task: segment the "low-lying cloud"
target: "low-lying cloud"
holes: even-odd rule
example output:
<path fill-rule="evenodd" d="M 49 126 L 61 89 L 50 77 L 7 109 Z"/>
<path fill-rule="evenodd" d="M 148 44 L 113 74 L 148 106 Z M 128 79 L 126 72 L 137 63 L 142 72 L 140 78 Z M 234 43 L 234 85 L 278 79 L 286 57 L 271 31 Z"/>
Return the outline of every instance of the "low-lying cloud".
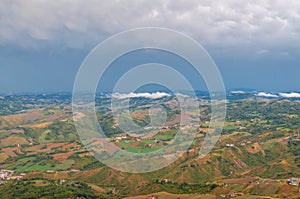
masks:
<path fill-rule="evenodd" d="M 256 94 L 256 96 L 261 97 L 273 98 L 277 98 L 279 96 L 275 94 L 270 93 L 260 92 Z"/>
<path fill-rule="evenodd" d="M 293 92 L 291 93 L 279 93 L 280 96 L 286 98 L 300 98 L 300 93 L 297 93 Z"/>
<path fill-rule="evenodd" d="M 234 94 L 246 94 L 248 92 L 242 91 L 232 91 L 229 93 Z"/>
<path fill-rule="evenodd" d="M 114 98 L 120 99 L 137 98 L 144 98 L 157 99 L 165 97 L 170 96 L 170 94 L 162 92 L 150 93 L 136 93 L 130 92 L 132 93 L 113 93 L 112 96 Z"/>

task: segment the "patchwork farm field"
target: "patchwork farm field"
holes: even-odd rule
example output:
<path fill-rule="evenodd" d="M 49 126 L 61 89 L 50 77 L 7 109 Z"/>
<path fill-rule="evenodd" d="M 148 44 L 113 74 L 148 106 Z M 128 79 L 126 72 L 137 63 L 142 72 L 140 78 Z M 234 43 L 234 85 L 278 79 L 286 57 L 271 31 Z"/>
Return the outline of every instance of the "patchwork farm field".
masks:
<path fill-rule="evenodd" d="M 236 196 L 234 198 L 299 198 L 298 187 L 287 184 L 287 179 L 300 177 L 300 102 L 296 100 L 267 100 L 258 98 L 245 100 L 234 100 L 227 102 L 228 111 L 223 133 L 213 149 L 207 156 L 200 158 L 198 152 L 205 136 L 209 131 L 210 114 L 207 100 L 201 106 L 201 116 L 199 126 L 195 126 L 197 133 L 190 147 L 173 163 L 165 168 L 145 174 L 125 173 L 108 168 L 97 160 L 93 156 L 82 143 L 78 135 L 72 119 L 71 107 L 66 97 L 57 102 L 52 100 L 53 96 L 40 97 L 34 100 L 41 103 L 29 109 L 24 108 L 15 112 L 8 111 L 0 115 L 0 168 L 14 171 L 14 175 L 18 176 L 22 175 L 21 179 L 3 180 L 4 184 L 0 186 L 0 198 L 5 197 L 7 193 L 12 193 L 11 183 L 42 196 L 48 193 L 37 191 L 40 186 L 46 191 L 51 188 L 61 195 L 65 190 L 71 198 L 76 195 L 85 193 L 87 198 L 146 198 L 152 196 L 158 198 L 215 198 Z M 109 109 L 108 98 L 99 98 L 97 102 L 97 116 L 100 124 L 107 133 L 109 142 L 122 149 L 132 153 L 150 153 L 161 149 L 172 142 L 177 133 L 180 119 L 180 113 L 176 107 L 176 100 L 172 97 L 164 99 L 157 99 L 154 103 L 160 103 L 173 108 L 167 108 L 168 118 L 165 127 L 149 137 L 132 136 L 117 127 Z M 137 99 L 132 107 L 132 116 L 135 122 L 145 126 L 149 123 L 148 110 L 152 103 L 146 99 Z M 89 141 L 90 145 L 101 151 L 102 137 Z M 122 157 L 122 153 L 117 152 L 116 157 Z M 28 104 L 35 97 L 31 97 L 27 100 Z"/>

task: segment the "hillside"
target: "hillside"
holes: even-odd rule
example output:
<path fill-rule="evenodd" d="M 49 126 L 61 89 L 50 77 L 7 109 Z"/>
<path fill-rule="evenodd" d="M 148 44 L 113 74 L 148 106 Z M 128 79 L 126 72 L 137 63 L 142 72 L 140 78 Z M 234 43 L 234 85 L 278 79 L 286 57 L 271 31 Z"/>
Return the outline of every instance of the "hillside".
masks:
<path fill-rule="evenodd" d="M 80 196 L 82 189 L 86 190 L 84 197 L 89 198 L 101 197 L 106 198 L 118 198 L 133 196 L 154 194 L 160 198 L 178 197 L 181 193 L 180 198 L 211 197 L 228 196 L 233 193 L 239 198 L 263 197 L 268 198 L 299 198 L 298 191 L 296 186 L 287 185 L 286 179 L 294 177 L 300 177 L 300 102 L 296 100 L 269 100 L 251 97 L 245 100 L 230 100 L 227 104 L 227 116 L 222 135 L 213 150 L 204 158 L 199 157 L 198 152 L 205 136 L 208 131 L 210 115 L 209 101 L 201 98 L 201 117 L 197 135 L 188 150 L 174 163 L 162 169 L 144 174 L 136 174 L 120 172 L 107 167 L 94 158 L 91 153 L 86 150 L 78 136 L 73 122 L 70 100 L 70 96 L 61 96 L 57 95 L 39 96 L 8 96 L 0 100 L 6 110 L 1 112 L 0 119 L 0 155 L 1 169 L 13 170 L 15 175 L 23 175 L 21 181 L 3 180 L 4 184 L 0 186 L 0 197 L 4 198 L 12 190 L 10 185 L 15 183 L 16 187 L 25 185 L 39 197 L 50 197 L 42 191 L 38 192 L 35 188 L 40 186 L 45 187 L 45 193 L 48 186 L 61 187 L 58 192 L 67 192 L 66 197 Z M 150 121 L 148 114 L 149 107 L 154 104 L 163 104 L 167 111 L 167 120 L 165 128 L 151 138 L 136 139 L 128 135 L 119 138 L 124 132 L 118 128 L 112 116 L 107 98 L 97 98 L 97 114 L 99 122 L 113 143 L 124 150 L 137 153 L 146 153 L 157 150 L 170 143 L 177 132 L 180 113 L 175 97 L 168 97 L 152 100 L 143 98 L 131 100 L 131 115 L 136 123 L 145 127 Z M 57 194 L 57 198 L 66 196 Z M 144 198 L 140 196 L 135 198 Z"/>

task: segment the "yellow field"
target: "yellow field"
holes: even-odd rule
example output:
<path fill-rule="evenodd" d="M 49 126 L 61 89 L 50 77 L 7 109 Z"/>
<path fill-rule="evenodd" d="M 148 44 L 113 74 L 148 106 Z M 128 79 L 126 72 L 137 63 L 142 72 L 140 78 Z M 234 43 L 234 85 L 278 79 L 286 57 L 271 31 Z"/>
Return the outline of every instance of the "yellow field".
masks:
<path fill-rule="evenodd" d="M 9 146 L 14 146 L 18 144 L 23 145 L 23 144 L 27 144 L 29 143 L 25 138 L 13 135 L 11 136 L 10 136 L 6 138 L 0 140 L 0 146 L 4 147 Z"/>
<path fill-rule="evenodd" d="M 0 153 L 0 162 L 4 162 L 9 156 L 8 155 L 4 153 Z"/>

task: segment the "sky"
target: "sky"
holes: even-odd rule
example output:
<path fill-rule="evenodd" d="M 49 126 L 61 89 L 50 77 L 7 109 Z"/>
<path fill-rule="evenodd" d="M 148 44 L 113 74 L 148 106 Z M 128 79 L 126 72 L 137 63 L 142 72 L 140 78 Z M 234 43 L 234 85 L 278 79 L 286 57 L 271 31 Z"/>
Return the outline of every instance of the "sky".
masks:
<path fill-rule="evenodd" d="M 109 37 L 120 32 L 135 28 L 146 27 L 160 27 L 173 29 L 183 33 L 193 38 L 205 48 L 219 68 L 227 90 L 247 88 L 263 91 L 300 91 L 300 0 L 255 0 L 251 1 L 229 0 L 225 1 L 197 0 L 112 0 L 108 1 L 100 0 L 56 0 L 0 0 L 0 92 L 34 92 L 57 91 L 71 91 L 77 71 L 84 59 L 95 46 Z M 199 90 L 206 87 L 199 86 Z M 119 70 L 116 66 L 115 73 Z"/>

